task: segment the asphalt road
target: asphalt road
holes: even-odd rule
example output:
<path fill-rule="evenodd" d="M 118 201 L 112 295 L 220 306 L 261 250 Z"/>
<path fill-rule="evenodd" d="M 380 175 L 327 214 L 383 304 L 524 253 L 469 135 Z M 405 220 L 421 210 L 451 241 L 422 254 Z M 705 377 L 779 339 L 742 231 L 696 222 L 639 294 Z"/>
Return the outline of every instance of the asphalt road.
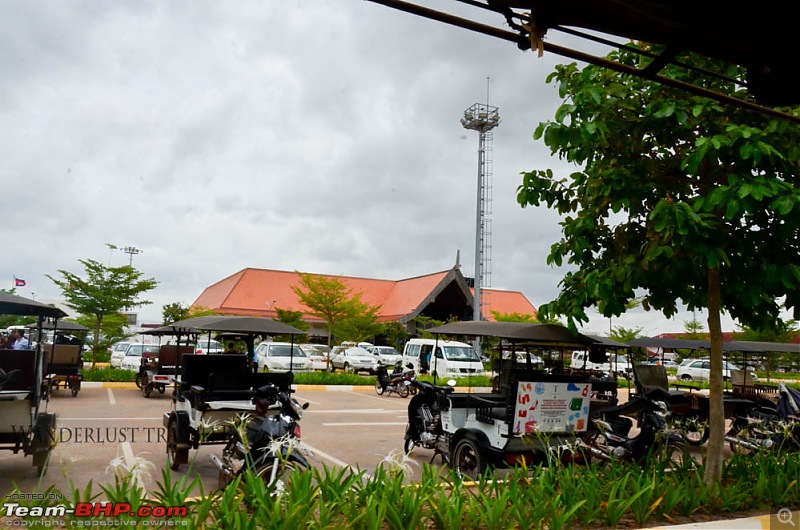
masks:
<path fill-rule="evenodd" d="M 91 480 L 95 493 L 101 493 L 99 484 L 113 484 L 115 468 L 131 468 L 138 461 L 140 470 L 149 470 L 149 476 L 142 479 L 146 488 L 151 489 L 163 481 L 162 470 L 167 466 L 165 436 L 161 417 L 173 407 L 169 390 L 163 396 L 155 392 L 148 400 L 134 387 L 103 388 L 86 385 L 74 399 L 67 390 L 55 390 L 48 405 L 48 411 L 57 413 L 60 442 L 52 452 L 48 471 L 42 479 L 38 477 L 31 458 L 8 451 L 0 451 L 0 497 L 11 491 L 16 484 L 21 492 L 41 492 L 52 486 L 63 493 L 77 489 L 84 490 Z M 377 396 L 370 387 L 358 390 L 299 391 L 294 395 L 301 401 L 307 401 L 311 404 L 301 421 L 302 439 L 312 452 L 312 465 L 347 466 L 370 473 L 392 451 L 402 449 L 409 400 L 396 397 Z M 190 463 L 171 473 L 173 482 L 183 476 L 200 478 L 205 493 L 217 487 L 217 472 L 208 455 L 221 453 L 222 445 L 205 445 L 189 453 Z M 420 462 L 428 461 L 432 453 L 419 449 L 412 456 Z M 419 476 L 419 466 L 413 466 L 415 476 Z"/>

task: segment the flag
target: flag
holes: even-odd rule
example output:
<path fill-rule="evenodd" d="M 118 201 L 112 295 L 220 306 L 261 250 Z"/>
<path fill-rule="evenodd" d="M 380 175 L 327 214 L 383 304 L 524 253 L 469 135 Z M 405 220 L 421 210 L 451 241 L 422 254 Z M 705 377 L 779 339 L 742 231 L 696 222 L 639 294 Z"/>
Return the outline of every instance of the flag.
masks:
<path fill-rule="evenodd" d="M 26 286 L 26 281 L 23 279 L 18 278 L 14 277 L 15 287 L 22 287 Z"/>

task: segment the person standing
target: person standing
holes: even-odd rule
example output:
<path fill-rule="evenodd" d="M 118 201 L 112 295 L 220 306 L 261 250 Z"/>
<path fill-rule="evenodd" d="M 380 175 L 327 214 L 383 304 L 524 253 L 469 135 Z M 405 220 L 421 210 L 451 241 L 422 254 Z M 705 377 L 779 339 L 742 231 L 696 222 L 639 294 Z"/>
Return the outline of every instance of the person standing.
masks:
<path fill-rule="evenodd" d="M 12 335 L 13 340 L 14 338 L 12 349 L 17 350 L 27 350 L 31 349 L 30 341 L 24 336 L 24 329 L 14 329 Z"/>

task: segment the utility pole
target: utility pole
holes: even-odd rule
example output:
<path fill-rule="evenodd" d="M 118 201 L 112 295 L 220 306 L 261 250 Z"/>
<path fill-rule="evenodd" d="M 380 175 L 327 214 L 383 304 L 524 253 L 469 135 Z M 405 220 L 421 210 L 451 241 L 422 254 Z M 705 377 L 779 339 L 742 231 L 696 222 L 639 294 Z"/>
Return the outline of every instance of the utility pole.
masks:
<path fill-rule="evenodd" d="M 132 264 L 133 256 L 142 253 L 143 251 L 132 246 L 127 246 L 122 249 L 123 253 L 129 254 L 130 257 L 129 262 L 129 266 L 131 266 L 132 268 Z"/>

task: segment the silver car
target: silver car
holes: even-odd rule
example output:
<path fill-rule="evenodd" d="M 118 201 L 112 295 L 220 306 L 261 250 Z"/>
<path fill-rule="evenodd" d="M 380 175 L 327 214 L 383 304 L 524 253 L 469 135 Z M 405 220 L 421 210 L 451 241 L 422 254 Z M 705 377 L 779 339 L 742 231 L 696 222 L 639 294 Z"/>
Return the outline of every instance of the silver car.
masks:
<path fill-rule="evenodd" d="M 348 372 L 367 372 L 370 374 L 374 374 L 377 368 L 377 362 L 373 354 L 361 347 L 349 347 L 347 348 L 335 349 L 331 361 L 334 370 L 339 369 Z"/>
<path fill-rule="evenodd" d="M 262 342 L 256 347 L 255 352 L 257 360 L 258 372 L 287 372 L 308 371 L 312 370 L 311 361 L 297 344 L 293 344 L 284 342 Z"/>

